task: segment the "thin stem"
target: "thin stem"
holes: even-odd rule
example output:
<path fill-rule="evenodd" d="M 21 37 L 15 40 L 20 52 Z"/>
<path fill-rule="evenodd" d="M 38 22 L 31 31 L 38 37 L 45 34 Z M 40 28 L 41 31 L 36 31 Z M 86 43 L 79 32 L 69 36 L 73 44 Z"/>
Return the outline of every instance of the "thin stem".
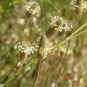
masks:
<path fill-rule="evenodd" d="M 52 0 L 47 0 L 50 5 L 56 10 L 58 11 L 57 7 L 55 7 L 51 1 Z"/>
<path fill-rule="evenodd" d="M 59 59 L 58 61 L 55 65 L 55 61 L 57 61 L 57 55 L 58 51 L 57 49 L 56 57 L 54 61 L 53 62 L 52 66 L 51 67 L 51 72 L 50 70 L 46 76 L 46 79 L 44 83 L 44 87 L 48 87 L 48 85 L 51 81 L 52 80 L 53 72 L 56 68 L 54 67 L 57 67 L 59 63 Z"/>
<path fill-rule="evenodd" d="M 24 34 L 24 30 L 27 24 L 29 18 L 27 17 L 25 21 L 24 27 L 23 28 L 21 32 L 20 41 L 22 39 L 24 35 L 22 34 Z"/>
<path fill-rule="evenodd" d="M 56 82 L 56 84 L 58 84 L 58 80 L 62 69 L 65 63 L 67 56 L 68 51 L 71 41 L 71 39 L 68 44 L 66 53 L 64 57 L 64 61 L 63 59 L 62 64 L 59 70 Z M 75 24 L 77 19 L 77 15 L 75 19 L 74 27 L 72 31 L 72 35 L 75 29 Z"/>
<path fill-rule="evenodd" d="M 83 30 L 85 31 L 80 31 L 82 32 L 78 33 L 72 37 L 70 38 L 72 39 L 86 32 L 87 32 L 87 30 Z"/>
<path fill-rule="evenodd" d="M 69 41 L 66 54 L 65 55 L 63 59 L 62 64 L 59 70 L 56 82 L 56 84 L 58 84 L 58 80 L 62 69 L 65 63 L 64 63 L 66 60 L 68 51 L 70 44 L 71 41 Z"/>
<path fill-rule="evenodd" d="M 71 40 L 76 33 L 77 33 L 84 28 L 87 24 L 87 22 L 79 28 L 67 38 L 63 41 L 53 47 L 51 50 L 53 50 L 57 48 L 63 44 L 67 41 Z"/>
<path fill-rule="evenodd" d="M 18 72 L 11 78 L 6 81 L 3 85 L 3 87 L 4 87 L 13 80 L 17 78 L 25 69 L 34 63 L 39 59 L 37 57 L 36 59 L 30 62 L 29 60 L 28 63 Z"/>
<path fill-rule="evenodd" d="M 38 77 L 39 73 L 40 66 L 41 64 L 41 60 L 38 60 L 38 67 L 36 77 L 33 83 L 32 87 L 34 87 Z"/>

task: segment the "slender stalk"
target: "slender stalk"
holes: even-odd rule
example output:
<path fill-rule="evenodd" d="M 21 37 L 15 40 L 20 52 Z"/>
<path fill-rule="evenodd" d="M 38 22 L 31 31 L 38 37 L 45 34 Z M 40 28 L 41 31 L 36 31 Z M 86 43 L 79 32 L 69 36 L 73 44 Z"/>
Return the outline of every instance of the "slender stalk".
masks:
<path fill-rule="evenodd" d="M 36 77 L 33 83 L 32 87 L 35 87 L 35 84 L 37 80 L 39 73 L 40 66 L 41 64 L 41 60 L 38 60 L 38 67 Z"/>
<path fill-rule="evenodd" d="M 53 62 L 52 66 L 51 67 L 51 72 L 50 70 L 46 76 L 46 79 L 44 83 L 44 87 L 48 87 L 48 85 L 51 81 L 52 80 L 53 72 L 56 68 L 54 68 L 58 66 L 56 65 L 58 65 L 60 60 L 58 60 L 58 61 L 55 65 L 55 61 L 57 61 L 57 55 L 58 51 L 57 49 L 56 57 L 54 61 Z"/>
<path fill-rule="evenodd" d="M 21 32 L 20 39 L 19 41 L 23 38 L 24 34 L 23 36 L 24 32 L 24 30 L 27 24 L 29 18 L 27 17 L 25 21 L 25 22 L 24 26 Z"/>
<path fill-rule="evenodd" d="M 64 63 L 66 60 L 68 51 L 70 44 L 71 41 L 70 40 L 67 47 L 67 51 L 63 59 L 62 64 L 59 70 L 56 82 L 56 84 L 58 84 L 58 80 L 62 69 L 65 63 Z"/>
<path fill-rule="evenodd" d="M 87 32 L 87 28 L 86 30 L 82 31 L 79 33 L 78 33 L 72 37 L 70 38 L 72 39 L 86 32 Z"/>
<path fill-rule="evenodd" d="M 47 1 L 54 9 L 58 11 L 57 7 L 55 7 L 51 1 L 52 0 L 47 0 Z"/>
<path fill-rule="evenodd" d="M 13 80 L 15 80 L 25 69 L 34 63 L 39 59 L 37 57 L 36 59 L 30 62 L 29 60 L 28 63 L 18 72 L 11 78 L 6 81 L 3 85 L 3 87 L 4 87 Z"/>
<path fill-rule="evenodd" d="M 53 47 L 51 50 L 53 50 L 57 48 L 66 42 L 72 39 L 74 36 L 76 34 L 86 26 L 87 26 L 87 22 L 79 28 L 67 38 L 63 41 Z"/>
<path fill-rule="evenodd" d="M 64 61 L 63 59 L 62 64 L 59 70 L 56 82 L 56 84 L 58 84 L 58 80 L 62 69 L 65 63 L 67 56 L 68 51 L 71 41 L 71 39 L 68 44 L 66 53 L 64 57 Z M 72 31 L 72 35 L 75 29 L 75 24 L 77 19 L 77 15 L 75 19 L 74 27 Z"/>

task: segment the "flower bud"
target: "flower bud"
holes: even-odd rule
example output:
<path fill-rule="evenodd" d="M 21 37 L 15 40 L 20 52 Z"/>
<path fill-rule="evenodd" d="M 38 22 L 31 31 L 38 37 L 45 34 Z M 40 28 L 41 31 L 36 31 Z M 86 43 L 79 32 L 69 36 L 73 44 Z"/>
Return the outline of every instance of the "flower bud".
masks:
<path fill-rule="evenodd" d="M 45 33 L 47 38 L 51 38 L 54 34 L 56 34 L 58 30 L 60 30 L 62 23 L 62 18 L 57 17 L 59 16 L 55 16 L 51 18 L 51 22 L 48 29 L 47 29 L 46 33 Z"/>
<path fill-rule="evenodd" d="M 45 34 L 41 36 L 39 44 L 38 52 L 37 56 L 38 54 L 38 58 L 43 59 L 47 56 L 47 42 L 46 35 Z"/>

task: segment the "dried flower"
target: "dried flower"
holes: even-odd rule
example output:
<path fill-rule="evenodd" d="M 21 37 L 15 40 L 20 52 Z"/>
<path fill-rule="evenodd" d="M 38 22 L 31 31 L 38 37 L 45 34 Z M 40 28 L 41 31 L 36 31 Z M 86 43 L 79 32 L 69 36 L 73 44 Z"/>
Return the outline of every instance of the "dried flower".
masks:
<path fill-rule="evenodd" d="M 41 36 L 39 44 L 38 55 L 39 60 L 40 59 L 44 59 L 47 55 L 47 49 L 48 51 L 47 46 L 47 42 L 46 35 L 45 34 Z"/>
<path fill-rule="evenodd" d="M 70 31 L 72 27 L 70 24 L 70 26 L 66 23 L 68 22 L 61 17 L 55 16 L 51 18 L 51 22 L 48 29 L 45 34 L 46 34 L 47 38 L 49 38 L 53 36 L 57 31 L 62 32 L 63 30 L 66 31 Z"/>
<path fill-rule="evenodd" d="M 86 13 L 87 7 L 87 2 L 83 0 L 72 0 L 70 4 L 71 6 L 72 4 L 74 11 L 75 9 L 75 13 L 81 15 L 84 10 Z"/>
<path fill-rule="evenodd" d="M 27 12 L 27 14 L 29 17 L 33 15 L 34 15 L 40 11 L 40 7 L 37 2 L 33 1 L 32 2 L 28 2 L 25 7 Z"/>
<path fill-rule="evenodd" d="M 36 50 L 37 52 L 38 46 L 34 41 L 31 45 L 29 42 L 25 41 L 21 41 L 16 44 L 16 48 L 18 48 L 20 52 L 29 54 L 29 55 L 35 52 Z"/>

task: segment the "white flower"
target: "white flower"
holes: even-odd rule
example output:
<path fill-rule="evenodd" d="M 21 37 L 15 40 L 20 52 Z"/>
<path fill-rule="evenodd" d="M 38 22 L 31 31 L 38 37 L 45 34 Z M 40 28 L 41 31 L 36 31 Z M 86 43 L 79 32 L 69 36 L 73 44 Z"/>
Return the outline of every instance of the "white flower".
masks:
<path fill-rule="evenodd" d="M 51 17 L 51 21 L 50 25 L 54 25 L 56 27 L 55 30 L 62 32 L 63 30 L 67 31 L 71 31 L 71 28 L 73 28 L 72 25 L 68 25 L 67 21 L 62 18 L 63 17 L 53 16 L 55 17 Z"/>
<path fill-rule="evenodd" d="M 37 2 L 33 1 L 32 2 L 28 2 L 25 7 L 27 12 L 32 13 L 30 14 L 35 14 L 39 12 L 40 11 L 40 7 Z"/>
<path fill-rule="evenodd" d="M 25 41 L 21 41 L 16 44 L 16 48 L 18 48 L 20 52 L 23 52 L 29 54 L 29 55 L 35 52 L 36 50 L 37 52 L 38 46 L 34 41 L 31 45 L 29 42 Z"/>
<path fill-rule="evenodd" d="M 72 6 L 73 6 L 74 11 L 75 10 L 77 6 L 78 7 L 79 7 L 77 3 L 77 0 L 72 0 L 70 4 Z M 83 0 L 83 6 L 84 4 L 83 8 L 86 13 L 87 7 L 87 2 Z"/>

